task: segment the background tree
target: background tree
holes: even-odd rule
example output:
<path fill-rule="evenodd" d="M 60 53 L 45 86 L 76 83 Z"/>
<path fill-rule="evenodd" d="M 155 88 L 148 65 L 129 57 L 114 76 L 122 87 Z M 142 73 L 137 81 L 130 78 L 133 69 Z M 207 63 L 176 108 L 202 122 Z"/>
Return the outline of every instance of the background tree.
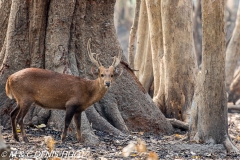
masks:
<path fill-rule="evenodd" d="M 194 91 L 194 79 L 196 63 L 195 61 L 193 39 L 192 32 L 193 34 L 192 19 L 192 0 L 181 0 L 177 1 L 173 0 L 159 1 L 149 1 L 141 1 L 140 15 L 137 36 L 137 46 L 134 65 L 134 69 L 139 70 L 136 74 L 143 86 L 148 91 L 154 81 L 154 91 L 153 100 L 162 111 L 166 117 L 176 118 L 182 120 L 187 120 L 189 117 L 189 111 L 191 104 Z M 149 25 L 145 25 L 147 21 Z"/>
<path fill-rule="evenodd" d="M 198 67 L 201 63 L 202 59 L 202 38 L 201 31 L 202 33 L 201 22 L 202 24 L 201 19 L 201 0 L 195 0 L 193 4 L 194 8 L 193 13 L 193 31 L 194 43 L 196 56 Z"/>
<path fill-rule="evenodd" d="M 9 16 L 9 20 L 2 33 L 0 41 L 2 46 L 0 55 L 1 59 L 0 92 L 0 113 L 2 122 L 5 126 L 9 126 L 9 114 L 16 102 L 8 99 L 5 94 L 5 83 L 9 75 L 21 69 L 28 67 L 33 67 L 44 68 L 67 74 L 71 74 L 92 79 L 93 77 L 90 71 L 92 64 L 87 54 L 86 45 L 89 38 L 92 38 L 92 51 L 96 53 L 101 53 L 100 60 L 105 67 L 111 65 L 113 56 L 118 54 L 120 47 L 116 35 L 114 24 L 114 8 L 115 0 L 93 1 L 95 0 L 72 0 L 74 1 L 54 0 L 44 1 L 12 0 L 12 4 L 7 0 L 2 2 L 1 6 L 7 5 L 10 7 L 0 7 L 0 12 L 4 13 L 0 19 L 1 23 L 7 23 L 1 19 Z M 145 92 L 141 85 L 126 64 L 126 58 L 122 57 L 123 74 L 116 82 L 102 100 L 91 107 L 82 115 L 82 138 L 86 144 L 95 144 L 97 139 L 91 131 L 90 122 L 95 129 L 111 132 L 116 135 L 121 135 L 126 132 L 135 131 L 152 132 L 156 134 L 167 133 L 172 133 L 173 129 L 171 125 Z M 34 106 L 25 119 L 26 123 L 40 124 L 45 123 L 57 129 L 62 130 L 64 118 L 64 112 L 55 110 L 51 112 Z M 70 125 L 70 130 L 74 131 L 74 127 Z"/>
<path fill-rule="evenodd" d="M 240 54 L 240 47 L 239 49 L 240 43 L 240 7 L 239 5 L 237 15 L 236 24 L 233 33 L 226 50 L 226 61 L 225 65 L 226 69 L 226 83 L 228 91 L 231 83 L 234 77 L 235 67 L 236 69 L 237 64 Z"/>
<path fill-rule="evenodd" d="M 201 73 L 198 75 L 198 79 L 197 88 L 195 92 L 195 102 L 193 103 L 192 110 L 191 139 L 200 142 L 216 144 L 224 144 L 228 152 L 238 151 L 236 147 L 234 147 L 228 136 L 227 109 L 227 99 L 225 87 L 225 48 L 225 36 L 224 13 L 224 0 L 216 1 L 202 0 L 202 9 L 203 31 L 203 56 Z"/>

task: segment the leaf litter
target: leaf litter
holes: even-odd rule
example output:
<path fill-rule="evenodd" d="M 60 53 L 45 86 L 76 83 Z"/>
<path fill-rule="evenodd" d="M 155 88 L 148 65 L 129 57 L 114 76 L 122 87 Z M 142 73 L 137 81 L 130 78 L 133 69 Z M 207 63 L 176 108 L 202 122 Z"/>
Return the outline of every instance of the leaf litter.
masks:
<path fill-rule="evenodd" d="M 142 132 L 133 132 L 129 135 L 125 137 L 119 137 L 100 131 L 94 131 L 100 140 L 100 144 L 96 146 L 85 146 L 81 143 L 78 143 L 75 138 L 68 136 L 65 143 L 61 143 L 60 137 L 61 132 L 55 130 L 44 125 L 41 125 L 35 128 L 26 127 L 26 132 L 31 143 L 16 142 L 12 137 L 11 129 L 4 129 L 2 133 L 6 142 L 11 148 L 13 155 L 12 159 L 21 160 L 34 160 L 73 160 L 77 159 L 90 160 L 146 160 L 169 159 L 240 159 L 240 155 L 236 154 L 227 154 L 223 144 L 210 145 L 212 144 L 199 144 L 186 140 L 187 132 L 177 129 L 175 131 L 176 133 L 172 135 L 157 136 Z M 234 144 L 240 149 L 240 131 L 239 127 L 240 121 L 240 113 L 229 113 L 228 122 L 229 120 L 229 134 Z M 31 154 L 27 155 L 22 155 L 20 151 L 24 152 L 31 151 Z M 37 152 L 39 157 L 35 157 Z M 47 153 L 57 153 L 52 155 Z M 19 136 L 21 140 L 21 135 L 19 135 Z M 41 154 L 46 153 L 46 155 Z"/>

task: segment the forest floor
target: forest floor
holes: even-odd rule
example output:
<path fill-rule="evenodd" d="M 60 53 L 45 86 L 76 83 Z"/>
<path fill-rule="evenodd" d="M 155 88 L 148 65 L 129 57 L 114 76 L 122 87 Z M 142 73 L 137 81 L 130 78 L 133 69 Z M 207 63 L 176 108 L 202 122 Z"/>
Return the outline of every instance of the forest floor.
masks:
<path fill-rule="evenodd" d="M 141 132 L 134 132 L 125 137 L 116 137 L 100 131 L 95 131 L 95 134 L 100 138 L 100 144 L 93 147 L 84 146 L 83 144 L 79 143 L 71 137 L 68 137 L 66 143 L 62 144 L 60 140 L 60 132 L 56 131 L 52 128 L 47 127 L 38 129 L 36 128 L 26 127 L 26 130 L 30 143 L 17 142 L 13 139 L 12 134 L 10 129 L 3 129 L 2 134 L 7 144 L 11 149 L 10 158 L 16 160 L 69 160 L 77 159 L 88 160 L 134 160 L 146 159 L 150 160 L 161 159 L 240 159 L 240 155 L 234 154 L 227 154 L 224 146 L 220 144 L 216 145 L 200 144 L 186 140 L 187 136 L 187 132 L 177 129 L 175 130 L 175 134 L 168 136 L 164 135 L 159 137 Z M 240 149 L 240 113 L 232 112 L 228 114 L 228 128 L 231 139 L 238 149 Z M 119 28 L 118 32 L 120 33 L 119 39 L 125 54 L 127 53 L 128 37 L 129 31 L 123 28 Z M 140 153 L 136 151 L 130 152 L 133 147 L 135 147 L 144 152 Z M 129 151 L 129 157 L 123 157 L 123 151 Z M 45 140 L 50 136 L 54 138 L 54 141 Z M 0 154 L 0 160 L 1 160 L 1 156 L 5 156 Z M 48 149 L 51 148 L 51 151 Z"/>
<path fill-rule="evenodd" d="M 100 139 L 100 144 L 96 146 L 92 147 L 83 146 L 83 145 L 70 137 L 69 136 L 66 143 L 62 144 L 60 140 L 60 133 L 48 127 L 39 129 L 27 127 L 26 130 L 30 143 L 27 144 L 22 142 L 19 143 L 13 140 L 11 130 L 3 130 L 3 136 L 6 142 L 11 148 L 11 158 L 20 160 L 41 159 L 52 159 L 56 160 L 65 159 L 83 159 L 90 160 L 92 159 L 107 160 L 111 159 L 116 160 L 144 159 L 153 160 L 157 159 L 156 155 L 160 159 L 240 159 L 240 155 L 234 154 L 227 154 L 223 145 L 217 145 L 197 144 L 193 142 L 186 141 L 187 133 L 180 130 L 176 130 L 176 133 L 170 136 L 160 136 L 158 137 L 140 132 L 136 132 L 126 137 L 116 137 L 96 130 L 95 133 Z M 240 113 L 230 113 L 228 118 L 229 122 L 229 134 L 234 144 L 240 149 Z M 138 149 L 144 151 L 143 153 L 132 151 L 127 158 L 123 158 L 123 149 L 125 146 L 125 150 L 130 151 L 132 147 L 138 142 Z M 52 136 L 55 140 L 55 147 L 47 147 L 47 144 L 54 144 L 52 143 L 46 142 L 46 136 Z M 49 148 L 53 149 L 49 155 Z M 50 157 L 56 157 L 54 158 L 48 158 Z M 129 153 L 124 152 L 125 154 Z"/>

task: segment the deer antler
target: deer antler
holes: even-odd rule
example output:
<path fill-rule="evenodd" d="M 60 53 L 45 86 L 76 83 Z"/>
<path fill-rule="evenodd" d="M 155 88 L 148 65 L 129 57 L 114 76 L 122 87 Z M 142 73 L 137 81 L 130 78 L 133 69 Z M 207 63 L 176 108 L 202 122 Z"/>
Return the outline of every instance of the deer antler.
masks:
<path fill-rule="evenodd" d="M 92 63 L 96 65 L 98 67 L 102 66 L 102 65 L 99 59 L 99 54 L 94 53 L 91 52 L 90 44 L 91 40 L 91 37 L 88 41 L 87 45 L 87 49 L 89 57 Z M 96 54 L 96 59 L 92 56 L 95 55 Z"/>
<path fill-rule="evenodd" d="M 115 67 L 114 68 L 119 65 L 120 61 L 121 61 L 122 53 L 119 49 L 119 53 L 117 57 L 115 55 L 114 58 L 113 62 L 111 66 Z"/>

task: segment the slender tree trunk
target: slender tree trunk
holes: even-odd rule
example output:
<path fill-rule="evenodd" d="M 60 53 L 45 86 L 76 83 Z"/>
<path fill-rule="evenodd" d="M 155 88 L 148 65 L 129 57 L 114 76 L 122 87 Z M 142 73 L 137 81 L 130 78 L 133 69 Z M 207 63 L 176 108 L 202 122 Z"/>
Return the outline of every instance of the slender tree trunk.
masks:
<path fill-rule="evenodd" d="M 162 27 L 161 12 L 161 1 L 147 0 L 149 1 L 146 1 L 148 17 L 148 21 L 150 37 L 151 48 L 152 58 L 153 71 L 154 81 L 154 89 L 153 100 L 155 104 L 159 107 L 164 114 L 166 113 L 165 104 L 165 87 L 164 83 L 165 79 L 164 60 L 163 41 Z"/>
<path fill-rule="evenodd" d="M 232 81 L 234 77 L 234 72 L 236 68 L 238 60 L 240 56 L 240 6 L 239 6 L 237 15 L 236 24 L 231 38 L 226 51 L 226 61 L 225 65 L 226 69 L 226 82 L 227 88 L 229 91 L 229 87 L 232 82 Z"/>
<path fill-rule="evenodd" d="M 149 25 L 145 25 L 148 24 L 148 16 L 146 4 L 145 0 L 142 0 L 141 3 L 139 17 L 139 21 L 137 33 L 137 44 L 135 57 L 134 64 L 134 69 L 138 70 L 139 71 L 135 72 L 136 75 L 139 79 L 146 91 L 148 92 L 152 84 L 153 80 L 153 73 L 152 62 L 151 47 L 149 31 Z"/>
<path fill-rule="evenodd" d="M 91 72 L 92 64 L 87 54 L 86 44 L 90 37 L 92 41 L 91 47 L 93 52 L 100 53 L 100 60 L 104 66 L 110 66 L 113 60 L 113 56 L 117 55 L 121 49 L 116 35 L 116 31 L 114 25 L 114 8 L 115 0 L 106 0 L 102 1 L 88 0 L 59 1 L 55 0 L 47 1 L 27 1 L 13 0 L 10 11 L 8 24 L 6 30 L 5 42 L 0 40 L 2 46 L 0 55 L 3 59 L 0 70 L 0 114 L 2 125 L 9 126 L 10 113 L 15 104 L 15 100 L 9 100 L 5 94 L 5 83 L 9 75 L 21 69 L 28 67 L 36 67 L 49 69 L 58 72 L 93 79 Z M 160 134 L 164 133 L 168 134 L 174 132 L 171 124 L 166 120 L 164 116 L 145 92 L 135 76 L 126 64 L 126 59 L 123 55 L 121 65 L 118 67 L 123 67 L 123 74 L 114 84 L 104 98 L 92 106 L 82 113 L 81 125 L 82 137 L 85 145 L 93 145 L 98 143 L 98 139 L 93 133 L 90 122 L 94 128 L 109 132 L 118 136 L 130 131 L 135 131 L 152 132 L 156 134 Z M 59 130 L 63 129 L 65 112 L 56 110 L 46 110 L 35 106 L 25 117 L 25 123 L 39 124 L 43 123 L 53 127 Z M 71 123 L 69 134 L 75 135 L 75 127 Z"/>
<path fill-rule="evenodd" d="M 194 90 L 195 72 L 196 62 L 193 50 L 194 49 L 193 42 L 192 6 L 192 0 L 163 0 L 162 3 L 162 17 L 163 37 L 163 41 L 165 57 L 165 96 L 166 117 L 174 118 L 185 121 L 189 120 L 191 106 Z"/>
<path fill-rule="evenodd" d="M 202 0 L 203 34 L 203 53 L 202 72 L 198 76 L 198 84 L 197 89 L 195 93 L 196 98 L 192 108 L 193 109 L 192 114 L 193 114 L 191 132 L 191 138 L 199 142 L 200 141 L 202 142 L 215 144 L 221 143 L 225 145 L 228 152 L 237 151 L 236 147 L 233 146 L 229 138 L 228 134 L 227 111 L 227 106 L 225 84 L 224 82 L 225 78 L 225 68 L 224 64 L 225 60 L 225 46 L 224 11 L 224 0 L 214 1 Z"/>
<path fill-rule="evenodd" d="M 201 0 L 197 0 L 196 4 L 194 8 L 193 23 L 193 32 L 194 40 L 195 50 L 197 61 L 198 66 L 201 65 L 202 57 L 202 40 L 200 32 L 202 28 L 201 27 Z"/>
<path fill-rule="evenodd" d="M 139 17 L 139 13 L 141 2 L 141 0 L 138 0 L 136 1 L 135 14 L 132 26 L 130 32 L 129 38 L 128 51 L 128 61 L 131 68 L 134 68 L 134 52 L 135 46 L 134 48 L 136 36 L 138 25 Z"/>

